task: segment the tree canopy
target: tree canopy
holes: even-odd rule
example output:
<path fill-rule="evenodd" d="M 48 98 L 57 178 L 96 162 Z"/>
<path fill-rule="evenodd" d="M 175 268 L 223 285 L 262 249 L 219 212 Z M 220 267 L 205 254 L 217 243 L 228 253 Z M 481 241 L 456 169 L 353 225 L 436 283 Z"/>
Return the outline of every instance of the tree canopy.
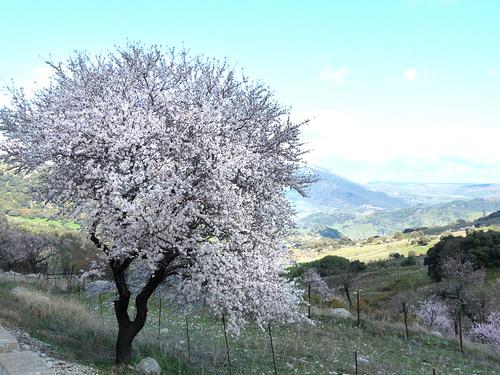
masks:
<path fill-rule="evenodd" d="M 131 341 L 144 325 L 147 313 L 147 301 L 158 286 L 167 280 L 173 281 L 179 300 L 189 306 L 202 303 L 218 314 L 225 314 L 234 326 L 249 318 L 261 323 L 274 319 L 290 319 L 297 316 L 300 293 L 292 283 L 282 278 L 281 273 L 287 262 L 287 250 L 282 241 L 293 225 L 291 219 L 292 210 L 283 193 L 289 188 L 302 193 L 312 178 L 300 173 L 302 150 L 299 138 L 301 123 L 291 122 L 287 109 L 277 101 L 269 88 L 244 76 L 238 78 L 227 63 L 190 55 L 186 52 L 132 44 L 99 57 L 78 52 L 64 63 L 49 63 L 53 70 L 50 85 L 29 98 L 19 89 L 11 88 L 11 105 L 0 112 L 1 127 L 8 138 L 4 146 L 9 155 L 9 161 L 21 169 L 39 171 L 43 183 L 41 193 L 45 199 L 57 205 L 70 218 L 79 222 L 102 253 L 102 263 L 111 266 L 118 293 L 115 309 L 119 325 L 116 362 L 129 361 Z M 127 269 L 146 266 L 143 288 L 136 296 L 137 317 L 130 318 L 127 311 L 131 296 L 127 281 Z"/>
<path fill-rule="evenodd" d="M 485 268 L 500 267 L 500 232 L 491 231 L 475 231 L 466 235 L 465 237 L 460 237 L 448 236 L 441 239 L 438 243 L 428 250 L 425 264 L 428 265 L 428 273 L 430 277 L 436 281 L 441 281 L 445 273 L 444 270 L 447 259 L 452 258 L 459 259 L 463 262 L 468 261 L 472 263 L 476 268 Z"/>

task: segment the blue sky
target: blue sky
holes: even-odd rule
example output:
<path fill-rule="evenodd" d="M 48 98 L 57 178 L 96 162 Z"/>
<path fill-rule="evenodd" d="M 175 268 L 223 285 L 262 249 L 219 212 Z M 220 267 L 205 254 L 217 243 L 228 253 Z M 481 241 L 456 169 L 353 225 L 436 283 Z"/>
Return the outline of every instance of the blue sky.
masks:
<path fill-rule="evenodd" d="M 99 53 L 129 40 L 186 47 L 194 53 L 223 58 L 255 79 L 260 79 L 269 84 L 283 103 L 290 106 L 294 117 L 312 119 L 303 136 L 309 150 L 308 161 L 360 182 L 379 180 L 434 182 L 500 182 L 500 44 L 500 2 L 475 0 L 296 1 L 28 1 L 17 0 L 1 2 L 2 22 L 0 26 L 0 82 L 6 85 L 12 80 L 30 90 L 47 80 L 48 71 L 44 66 L 44 59 L 62 60 L 77 48 Z"/>

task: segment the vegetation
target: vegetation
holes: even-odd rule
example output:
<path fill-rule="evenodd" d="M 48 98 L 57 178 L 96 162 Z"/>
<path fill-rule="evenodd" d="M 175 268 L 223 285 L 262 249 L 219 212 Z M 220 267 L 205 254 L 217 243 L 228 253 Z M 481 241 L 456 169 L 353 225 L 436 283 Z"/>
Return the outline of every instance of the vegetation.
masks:
<path fill-rule="evenodd" d="M 356 242 L 338 242 L 326 241 L 322 239 L 312 238 L 305 236 L 298 238 L 294 238 L 294 244 L 293 255 L 294 259 L 300 263 L 314 261 L 330 255 L 346 258 L 350 260 L 358 260 L 365 263 L 380 260 L 387 259 L 391 253 L 398 253 L 407 257 L 411 251 L 416 255 L 420 255 L 425 254 L 431 246 L 439 241 L 439 237 L 435 236 L 431 236 L 431 241 L 426 245 L 420 245 L 415 242 L 413 244 L 409 236 L 399 240 L 393 238 L 385 237 L 374 238 Z"/>
<path fill-rule="evenodd" d="M 410 339 L 406 341 L 400 311 L 391 304 L 391 295 L 420 287 L 430 282 L 423 267 L 419 266 L 400 269 L 398 279 L 398 266 L 391 260 L 368 265 L 367 269 L 360 273 L 362 293 L 362 327 L 357 329 L 355 320 L 335 318 L 326 306 L 313 304 L 312 314 L 315 324 L 271 325 L 278 374 L 311 374 L 354 373 L 354 350 L 360 355 L 358 374 L 392 373 L 413 375 L 431 373 L 434 367 L 438 373 L 448 374 L 457 371 L 465 374 L 488 375 L 500 371 L 498 359 L 486 346 L 466 341 L 465 355 L 460 354 L 458 340 L 453 335 L 445 338 L 433 335 L 418 325 L 413 314 L 410 320 Z M 25 330 L 35 337 L 51 344 L 59 357 L 93 366 L 105 374 L 126 373 L 131 370 L 114 368 L 109 364 L 113 354 L 114 313 L 111 302 L 115 294 L 103 293 L 100 298 L 88 297 L 81 293 L 59 293 L 55 290 L 47 291 L 43 285 L 25 285 L 27 291 L 12 293 L 14 283 L 0 282 L 0 297 L 3 302 L 0 317 L 2 324 L 12 324 Z M 164 372 L 183 375 L 227 373 L 228 368 L 222 323 L 220 319 L 206 314 L 188 314 L 190 341 L 190 355 L 188 356 L 185 317 L 167 307 L 158 321 L 158 299 L 156 295 L 149 303 L 150 314 L 156 317 L 150 320 L 136 341 L 132 363 L 150 355 L 159 361 Z M 243 329 L 240 336 L 228 336 L 232 371 L 238 374 L 274 374 L 269 333 L 251 324 Z M 78 317 L 79 324 L 74 324 L 73 317 Z M 157 336 L 160 328 L 160 346 Z M 331 277 L 326 279 L 330 285 Z"/>
<path fill-rule="evenodd" d="M 489 268 L 500 267 L 500 232 L 489 230 L 487 231 L 473 231 L 464 237 L 447 236 L 442 239 L 430 249 L 427 254 L 426 263 L 429 267 L 429 275 L 436 281 L 441 281 L 444 274 L 444 267 L 449 258 L 453 258 L 460 259 L 462 262 L 469 261 L 477 268 Z"/>
<path fill-rule="evenodd" d="M 176 301 L 185 308 L 202 305 L 223 316 L 235 331 L 247 318 L 264 325 L 271 320 L 290 321 L 304 318 L 298 308 L 302 295 L 295 285 L 282 277 L 287 251 L 283 244 L 292 227 L 292 208 L 283 193 L 287 188 L 302 193 L 313 179 L 300 170 L 303 154 L 300 130 L 304 123 L 291 121 L 289 109 L 280 103 L 263 83 L 241 78 L 224 62 L 191 55 L 186 51 L 130 43 L 103 56 L 92 56 L 80 51 L 64 62 L 48 62 L 53 74 L 48 85 L 29 98 L 22 89 L 10 88 L 10 106 L 0 110 L 0 125 L 5 135 L 3 146 L 8 161 L 17 168 L 39 174 L 41 182 L 39 190 L 43 197 L 64 210 L 63 214 L 78 221 L 99 252 L 99 264 L 90 271 L 97 274 L 106 266 L 110 267 L 118 295 L 114 305 L 118 327 L 115 361 L 125 364 L 131 360 L 132 343 L 147 322 L 148 301 L 162 283 L 173 283 L 178 297 Z M 133 271 L 140 276 L 134 281 L 141 286 L 135 294 L 128 278 Z M 135 304 L 135 316 L 129 314 L 129 304 Z"/>
<path fill-rule="evenodd" d="M 318 233 L 321 228 L 327 227 L 336 229 L 345 236 L 355 240 L 377 235 L 392 235 L 396 232 L 404 230 L 408 228 L 429 227 L 428 231 L 424 234 L 434 235 L 447 230 L 455 231 L 468 225 L 472 225 L 473 221 L 483 216 L 485 211 L 489 213 L 500 209 L 500 201 L 482 199 L 478 198 L 468 201 L 457 201 L 428 206 L 417 206 L 399 209 L 375 210 L 359 210 L 325 212 L 312 214 L 300 219 L 299 224 L 314 233 Z"/>

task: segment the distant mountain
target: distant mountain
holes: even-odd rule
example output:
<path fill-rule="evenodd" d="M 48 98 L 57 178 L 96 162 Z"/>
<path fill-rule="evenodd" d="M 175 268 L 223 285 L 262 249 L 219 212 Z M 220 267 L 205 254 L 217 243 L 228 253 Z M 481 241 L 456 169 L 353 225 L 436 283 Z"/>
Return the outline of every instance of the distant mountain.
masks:
<path fill-rule="evenodd" d="M 398 231 L 402 231 L 407 228 L 432 227 L 445 226 L 460 219 L 470 222 L 479 218 L 485 213 L 489 213 L 500 210 L 500 201 L 479 199 L 464 201 L 457 201 L 442 203 L 430 206 L 423 205 L 398 209 L 376 210 L 369 212 L 345 212 L 341 211 L 329 212 L 318 212 L 301 218 L 298 222 L 299 226 L 317 233 L 325 228 L 332 228 L 352 239 L 359 239 L 377 235 L 390 235 Z M 495 215 L 491 215 L 488 224 L 484 221 L 484 225 L 490 225 L 495 220 L 500 221 Z"/>
<path fill-rule="evenodd" d="M 428 205 L 459 200 L 466 200 L 480 198 L 495 200 L 500 200 L 500 184 L 494 183 L 474 184 L 476 183 L 415 183 L 397 182 L 377 181 L 368 183 L 365 186 L 370 189 L 386 193 L 392 197 L 396 197 L 402 199 L 412 205 L 423 204 Z"/>
<path fill-rule="evenodd" d="M 384 209 L 393 208 L 401 208 L 409 206 L 401 199 L 396 197 L 392 197 L 383 192 L 374 191 L 324 169 L 310 167 L 308 171 L 317 177 L 318 181 L 310 186 L 308 193 L 308 197 L 304 198 L 295 193 L 288 193 L 298 212 L 303 214 L 317 212 L 335 210 L 355 210 L 372 208 L 380 208 Z"/>

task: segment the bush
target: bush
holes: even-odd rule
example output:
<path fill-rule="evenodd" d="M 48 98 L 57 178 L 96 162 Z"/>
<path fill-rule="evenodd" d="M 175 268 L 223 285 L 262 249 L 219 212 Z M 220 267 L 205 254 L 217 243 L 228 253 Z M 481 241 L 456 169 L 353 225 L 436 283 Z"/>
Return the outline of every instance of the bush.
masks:
<path fill-rule="evenodd" d="M 417 239 L 417 244 L 420 246 L 424 246 L 428 245 L 431 241 L 431 238 L 427 236 L 422 236 Z"/>
<path fill-rule="evenodd" d="M 425 263 L 428 267 L 428 273 L 431 278 L 436 281 L 441 281 L 443 277 L 443 263 L 446 258 L 460 258 L 463 262 L 468 261 L 472 262 L 476 268 L 489 268 L 500 267 L 500 232 L 490 230 L 486 232 L 478 231 L 469 234 L 464 237 L 458 237 L 448 236 L 441 239 L 438 243 L 428 250 Z"/>
<path fill-rule="evenodd" d="M 338 308 L 343 308 L 347 310 L 349 309 L 347 305 L 342 299 L 335 297 L 333 297 L 327 304 L 328 307 L 333 309 Z"/>
<path fill-rule="evenodd" d="M 354 272 L 365 270 L 367 267 L 365 263 L 357 260 L 351 262 L 346 258 L 338 256 L 329 255 L 317 260 L 310 262 L 295 265 L 289 268 L 288 276 L 292 278 L 301 277 L 307 269 L 315 268 L 321 277 L 336 275 L 344 273 L 348 271 L 356 271 Z"/>
<path fill-rule="evenodd" d="M 396 232 L 395 234 L 394 232 L 393 238 L 397 240 L 400 240 L 404 238 L 405 237 L 403 233 L 401 232 Z"/>
<path fill-rule="evenodd" d="M 410 255 L 406 259 L 405 258 L 401 264 L 401 266 L 405 267 L 409 266 L 413 266 L 416 265 L 416 257 L 413 255 L 408 254 Z"/>

